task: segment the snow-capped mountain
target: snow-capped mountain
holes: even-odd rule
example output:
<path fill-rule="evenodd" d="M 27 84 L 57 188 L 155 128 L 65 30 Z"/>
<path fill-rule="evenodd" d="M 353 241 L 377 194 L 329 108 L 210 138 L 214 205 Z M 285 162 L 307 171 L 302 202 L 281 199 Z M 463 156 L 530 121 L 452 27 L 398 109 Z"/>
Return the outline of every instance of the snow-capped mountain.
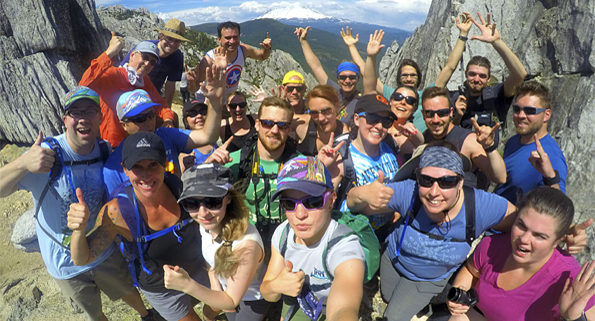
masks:
<path fill-rule="evenodd" d="M 297 5 L 292 7 L 279 8 L 271 10 L 255 19 L 268 19 L 282 20 L 295 19 L 328 19 L 333 18 L 317 11 Z"/>

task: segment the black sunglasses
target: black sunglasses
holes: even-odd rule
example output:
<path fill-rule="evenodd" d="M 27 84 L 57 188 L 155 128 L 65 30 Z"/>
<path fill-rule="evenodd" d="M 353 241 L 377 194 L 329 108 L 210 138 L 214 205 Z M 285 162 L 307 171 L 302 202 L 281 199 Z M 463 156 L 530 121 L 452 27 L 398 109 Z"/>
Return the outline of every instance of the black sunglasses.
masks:
<path fill-rule="evenodd" d="M 205 115 L 207 114 L 207 107 L 205 106 L 206 107 L 201 107 L 197 109 L 192 109 L 187 111 L 186 114 L 187 117 L 195 117 L 200 114 L 204 116 Z"/>
<path fill-rule="evenodd" d="M 349 78 L 351 80 L 355 80 L 359 77 L 356 75 L 339 75 L 338 78 L 339 79 L 344 81 L 345 80 Z"/>
<path fill-rule="evenodd" d="M 242 102 L 238 103 L 230 103 L 227 105 L 231 108 L 229 109 L 237 109 L 235 108 L 240 107 L 242 109 L 246 107 L 247 106 L 247 102 Z"/>
<path fill-rule="evenodd" d="M 291 93 L 295 90 L 298 90 L 296 91 L 301 92 L 305 90 L 305 86 L 287 86 L 286 89 L 287 93 Z"/>
<path fill-rule="evenodd" d="M 392 125 L 395 120 L 392 116 L 387 116 L 389 117 L 379 115 L 377 114 L 370 114 L 363 112 L 359 113 L 358 112 L 358 116 L 363 117 L 366 119 L 366 123 L 371 126 L 373 126 L 379 123 L 381 123 L 382 127 L 384 128 L 388 128 Z"/>
<path fill-rule="evenodd" d="M 326 203 L 327 195 L 331 192 L 325 192 L 325 194 L 318 196 L 313 196 L 299 200 L 288 198 L 283 197 L 279 199 L 279 203 L 282 209 L 286 211 L 294 211 L 297 207 L 298 204 L 302 204 L 303 207 L 307 209 L 319 209 L 323 207 Z"/>
<path fill-rule="evenodd" d="M 541 113 L 545 111 L 547 109 L 545 108 L 534 107 L 528 106 L 521 106 L 514 104 L 512 106 L 514 114 L 515 113 L 520 113 L 521 109 L 526 115 L 533 115 Z"/>
<path fill-rule="evenodd" d="M 315 111 L 309 110 L 309 114 L 314 118 L 318 118 L 319 114 L 321 114 L 325 116 L 328 116 L 332 114 L 333 113 L 333 109 L 332 107 L 328 107 L 319 111 Z"/>
<path fill-rule="evenodd" d="M 284 130 L 289 128 L 291 123 L 291 122 L 282 121 L 276 122 L 272 120 L 268 120 L 260 119 L 259 121 L 263 127 L 267 129 L 271 129 L 276 125 L 277 125 L 279 129 Z"/>
<path fill-rule="evenodd" d="M 194 198 L 189 198 L 185 199 L 180 202 L 181 206 L 188 212 L 195 212 L 199 211 L 201 204 L 207 209 L 211 210 L 215 210 L 221 208 L 223 201 L 224 197 L 218 198 L 212 197 L 200 198 L 202 199 Z"/>
<path fill-rule="evenodd" d="M 444 117 L 450 115 L 450 108 L 443 108 L 445 109 L 433 110 L 422 110 L 422 112 L 425 118 L 432 118 L 435 116 L 433 115 L 438 115 L 438 117 Z"/>
<path fill-rule="evenodd" d="M 128 117 L 124 120 L 125 122 L 142 123 L 155 117 L 155 113 L 156 112 L 152 111 L 148 113 L 145 113 L 130 117 Z"/>
<path fill-rule="evenodd" d="M 412 105 L 416 104 L 417 100 L 415 97 L 411 96 L 405 96 L 402 94 L 398 92 L 394 92 L 391 97 L 391 99 L 393 99 L 396 101 L 402 101 L 404 98 L 407 104 Z"/>
<path fill-rule="evenodd" d="M 444 176 L 436 178 L 426 175 L 417 172 L 416 176 L 418 184 L 423 187 L 428 188 L 433 186 L 434 182 L 438 182 L 439 187 L 443 189 L 447 189 L 454 188 L 458 184 L 462 177 L 458 175 L 452 176 Z"/>

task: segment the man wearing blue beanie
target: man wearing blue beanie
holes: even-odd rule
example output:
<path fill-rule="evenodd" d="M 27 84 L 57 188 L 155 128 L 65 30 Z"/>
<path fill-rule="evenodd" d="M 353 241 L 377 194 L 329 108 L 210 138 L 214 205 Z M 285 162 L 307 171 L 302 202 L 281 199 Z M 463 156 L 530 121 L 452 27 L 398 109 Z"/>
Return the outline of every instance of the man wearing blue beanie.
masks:
<path fill-rule="evenodd" d="M 311 69 L 319 84 L 326 84 L 336 89 L 338 93 L 340 104 L 337 114 L 338 119 L 351 126 L 353 125 L 353 117 L 356 101 L 360 94 L 356 87 L 360 79 L 360 71 L 357 65 L 351 62 L 342 62 L 337 68 L 337 82 L 330 79 L 324 70 L 319 60 L 314 53 L 306 39 L 308 31 L 310 27 L 303 28 L 299 27 L 294 32 L 298 38 L 302 48 L 306 61 Z"/>

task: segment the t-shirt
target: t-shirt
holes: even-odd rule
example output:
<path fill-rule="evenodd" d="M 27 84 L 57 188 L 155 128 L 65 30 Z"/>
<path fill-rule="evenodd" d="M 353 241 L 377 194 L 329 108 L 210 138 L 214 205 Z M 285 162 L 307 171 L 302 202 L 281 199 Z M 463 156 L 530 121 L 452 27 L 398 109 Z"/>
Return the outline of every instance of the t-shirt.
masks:
<path fill-rule="evenodd" d="M 415 219 L 411 219 L 408 225 L 404 225 L 404 220 L 399 220 L 395 228 L 388 237 L 388 246 L 387 250 L 397 270 L 410 280 L 419 281 L 438 281 L 447 278 L 465 261 L 470 248 L 466 241 L 466 216 L 464 203 L 458 214 L 448 223 L 444 223 L 440 226 L 429 218 L 422 205 Z M 506 199 L 494 194 L 475 189 L 475 237 L 479 236 L 483 232 L 501 221 L 506 213 L 508 205 Z M 416 182 L 412 180 L 388 183 L 387 186 L 393 189 L 394 193 L 388 204 L 389 208 L 404 215 L 412 204 Z M 442 241 L 431 238 L 425 233 L 430 233 L 444 238 Z M 402 243 L 399 257 L 394 259 L 400 243 Z M 406 227 L 405 234 L 401 234 Z"/>
<path fill-rule="evenodd" d="M 354 166 L 354 170 L 356 175 L 355 186 L 363 186 L 371 183 L 378 178 L 378 170 L 382 170 L 385 176 L 385 183 L 389 182 L 393 179 L 397 172 L 399 167 L 397 157 L 389 145 L 382 140 L 379 146 L 379 154 L 375 157 L 370 157 L 362 153 L 352 144 L 348 145 L 350 156 Z M 393 217 L 392 213 L 385 213 L 368 216 L 371 224 L 374 229 L 378 229 L 388 222 L 392 221 Z M 340 210 L 343 212 L 348 211 L 346 200 L 344 200 L 341 205 Z"/>
<path fill-rule="evenodd" d="M 79 202 L 74 191 L 77 187 L 82 189 L 84 199 L 90 210 L 90 215 L 87 226 L 86 231 L 90 231 L 96 220 L 97 214 L 105 202 L 105 191 L 102 176 L 103 162 L 99 161 L 89 165 L 85 164 L 62 167 L 60 176 L 51 184 L 44 198 L 39 211 L 36 227 L 40 251 L 45 264 L 50 275 L 57 279 L 70 279 L 97 266 L 110 256 L 115 248 L 114 243 L 93 262 L 84 266 L 77 266 L 73 263 L 69 248 L 63 247 L 55 241 L 63 242 L 69 239 L 72 232 L 67 226 L 67 213 L 71 203 Z M 32 192 L 35 205 L 36 206 L 49 177 L 47 173 L 33 173 L 27 172 L 17 184 L 18 188 Z M 63 161 L 79 161 L 101 159 L 101 151 L 97 142 L 91 153 L 83 156 L 74 152 L 66 140 L 65 133 L 55 137 L 61 148 Z M 48 144 L 42 143 L 43 148 L 50 148 Z M 51 239 L 46 232 L 51 233 Z"/>
<path fill-rule="evenodd" d="M 354 94 L 350 97 L 346 97 L 342 91 L 338 83 L 334 82 L 329 77 L 327 80 L 327 85 L 331 86 L 337 91 L 340 103 L 340 109 L 339 107 L 337 118 L 342 122 L 353 128 L 353 117 L 357 100 L 360 94 L 356 89 Z M 351 98 L 351 101 L 346 99 Z"/>
<path fill-rule="evenodd" d="M 422 101 L 421 99 L 423 91 L 417 90 L 419 98 L 418 102 L 418 106 L 416 110 L 413 115 L 414 118 L 413 121 L 414 126 L 421 132 L 424 132 L 427 128 L 422 112 Z M 389 102 L 392 95 L 396 89 L 386 85 L 383 85 L 383 95 Z M 425 88 L 434 87 L 433 83 Z"/>
<path fill-rule="evenodd" d="M 203 257 L 210 267 L 215 267 L 215 254 L 222 244 L 215 241 L 210 233 L 201 226 L 200 229 L 202 240 L 202 253 Z M 264 274 L 264 265 L 262 260 L 259 264 L 255 275 L 247 290 L 242 298 L 242 301 L 253 301 L 262 299 L 262 296 L 260 292 L 260 287 Z M 249 224 L 246 232 L 241 239 L 232 242 L 232 252 L 245 241 L 250 240 L 259 244 L 264 254 L 264 246 L 261 237 L 253 224 Z M 224 291 L 227 287 L 227 279 L 217 275 L 217 277 Z"/>
<path fill-rule="evenodd" d="M 537 321 L 560 320 L 560 313 L 558 305 L 560 295 L 568 278 L 574 279 L 580 270 L 580 266 L 576 259 L 564 251 L 556 249 L 548 261 L 524 284 L 512 290 L 503 290 L 497 284 L 497 280 L 507 259 L 511 254 L 511 239 L 509 234 L 504 234 L 486 237 L 479 243 L 473 255 L 473 264 L 480 273 L 480 277 L 475 287 L 477 291 L 479 300 L 478 305 L 487 320 L 528 321 Z M 587 310 L 595 304 L 595 296 L 589 300 L 585 310 Z"/>
<path fill-rule="evenodd" d="M 294 243 L 295 234 L 290 227 L 287 236 L 287 245 L 284 260 L 292 262 L 293 266 L 292 272 L 304 271 L 305 277 L 302 289 L 313 293 L 317 299 L 323 299 L 328 297 L 332 281 L 329 275 L 325 273 L 323 262 L 323 252 L 339 223 L 334 220 L 331 220 L 324 235 L 322 237 L 320 241 L 310 246 Z M 327 266 L 330 273 L 334 275 L 334 270 L 341 264 L 346 261 L 353 259 L 358 259 L 365 263 L 365 256 L 362 248 L 356 235 L 352 234 L 343 238 L 328 250 L 327 255 Z M 277 227 L 273 235 L 271 243 L 275 250 L 280 251 L 279 245 L 282 234 L 285 227 L 289 222 L 285 221 Z"/>
<path fill-rule="evenodd" d="M 157 63 L 153 68 L 149 75 L 151 81 L 160 93 L 164 83 L 167 80 L 175 82 L 180 81 L 184 70 L 184 56 L 180 49 L 179 49 L 166 57 L 161 57 Z M 129 62 L 130 55 L 134 50 L 136 46 L 135 45 L 128 53 L 121 62 L 120 67 Z M 157 45 L 158 40 L 147 40 Z"/>
<path fill-rule="evenodd" d="M 535 142 L 524 145 L 520 142 L 520 135 L 515 135 L 508 140 L 505 146 L 503 157 L 506 167 L 507 175 L 507 179 L 505 183 L 497 187 L 495 193 L 504 197 L 512 203 L 516 203 L 519 195 L 521 196 L 525 194 L 539 186 L 543 186 L 543 176 L 532 166 L 528 160 L 532 151 L 536 150 Z M 562 192 L 565 192 L 567 174 L 568 170 L 565 158 L 561 150 L 555 140 L 548 134 L 539 140 L 545 152 L 547 153 L 553 168 L 558 171 L 561 179 L 559 185 Z"/>
<path fill-rule="evenodd" d="M 190 130 L 175 128 L 160 127 L 156 129 L 154 133 L 162 139 L 166 152 L 166 158 L 167 160 L 165 168 L 167 172 L 174 173 L 180 173 L 180 168 L 178 158 L 180 152 L 188 153 L 191 151 L 186 149 L 186 146 L 189 140 Z M 112 198 L 112 193 L 121 183 L 128 181 L 128 177 L 124 173 L 121 165 L 122 161 L 122 148 L 123 144 L 120 144 L 109 157 L 105 164 L 103 171 L 104 179 L 108 195 Z"/>

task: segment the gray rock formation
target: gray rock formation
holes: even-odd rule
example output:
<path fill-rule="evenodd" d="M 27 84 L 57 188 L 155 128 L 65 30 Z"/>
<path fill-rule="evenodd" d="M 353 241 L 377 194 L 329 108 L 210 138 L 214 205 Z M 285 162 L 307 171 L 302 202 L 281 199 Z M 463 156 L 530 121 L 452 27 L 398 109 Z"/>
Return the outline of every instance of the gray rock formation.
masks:
<path fill-rule="evenodd" d="M 11 237 L 11 241 L 16 248 L 22 250 L 26 252 L 40 252 L 39 245 L 37 240 L 36 227 L 36 221 L 34 217 L 34 209 L 29 209 L 21 215 L 15 223 Z"/>
<path fill-rule="evenodd" d="M 0 1 L 0 114 L 0 142 L 7 142 L 24 144 L 32 142 L 40 129 L 48 136 L 61 132 L 61 99 L 67 91 L 75 85 L 89 63 L 108 43 L 101 26 L 92 0 L 52 1 L 21 0 L 23 1 Z"/>
<path fill-rule="evenodd" d="M 595 51 L 593 51 L 595 22 L 595 0 L 542 1 L 536 0 L 519 1 L 509 0 L 476 1 L 454 0 L 448 1 L 434 0 L 424 25 L 416 29 L 412 37 L 408 38 L 400 49 L 390 48 L 380 63 L 380 77 L 389 85 L 396 85 L 397 63 L 404 58 L 414 58 L 422 68 L 424 86 L 432 83 L 437 76 L 458 36 L 455 20 L 456 15 L 466 11 L 473 14 L 490 12 L 506 44 L 519 56 L 531 78 L 536 78 L 551 88 L 554 94 L 554 114 L 549 130 L 558 142 L 568 161 L 569 170 L 567 194 L 574 200 L 577 212 L 576 221 L 595 217 L 595 199 L 592 194 L 595 181 L 595 165 L 592 160 L 595 155 L 595 98 Z M 500 81 L 507 76 L 507 68 L 490 44 L 469 40 L 464 57 L 465 63 L 474 55 L 488 56 L 492 64 L 492 72 Z M 589 231 L 589 244 L 585 256 L 591 259 L 595 258 L 593 233 Z M 462 83 L 461 72 L 457 69 L 448 85 L 452 89 Z M 506 136 L 510 136 L 514 130 L 514 126 L 508 126 Z M 479 33 L 474 26 L 469 37 Z"/>

